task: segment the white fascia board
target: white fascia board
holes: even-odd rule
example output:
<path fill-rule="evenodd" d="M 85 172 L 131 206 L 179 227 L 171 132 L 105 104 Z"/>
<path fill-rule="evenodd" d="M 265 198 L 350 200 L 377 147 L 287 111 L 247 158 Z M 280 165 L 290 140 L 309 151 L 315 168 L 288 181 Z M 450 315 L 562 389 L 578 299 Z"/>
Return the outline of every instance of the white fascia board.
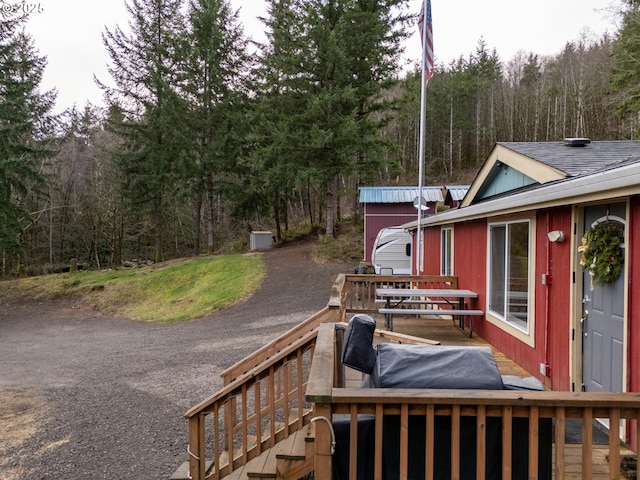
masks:
<path fill-rule="evenodd" d="M 423 226 L 436 225 L 529 211 L 538 209 L 618 198 L 634 194 L 640 194 L 640 162 L 618 168 L 542 186 L 534 190 L 514 194 L 510 196 L 448 211 L 427 217 L 421 222 Z M 417 221 L 403 225 L 405 229 L 412 230 L 417 228 Z"/>

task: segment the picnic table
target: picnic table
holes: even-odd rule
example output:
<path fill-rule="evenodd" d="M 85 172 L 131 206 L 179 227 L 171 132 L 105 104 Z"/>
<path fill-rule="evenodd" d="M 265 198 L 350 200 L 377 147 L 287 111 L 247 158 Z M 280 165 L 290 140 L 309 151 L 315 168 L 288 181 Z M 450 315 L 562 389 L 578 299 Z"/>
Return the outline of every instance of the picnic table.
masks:
<path fill-rule="evenodd" d="M 462 289 L 438 289 L 390 288 L 377 288 L 376 293 L 376 302 L 383 305 L 378 311 L 385 316 L 385 324 L 388 330 L 393 331 L 393 316 L 398 314 L 405 315 L 417 315 L 434 316 L 451 315 L 454 323 L 465 335 L 472 336 L 472 316 L 484 316 L 483 310 L 466 309 L 466 299 L 478 299 L 478 294 L 470 290 Z M 465 321 L 468 317 L 469 332 L 465 332 Z"/>

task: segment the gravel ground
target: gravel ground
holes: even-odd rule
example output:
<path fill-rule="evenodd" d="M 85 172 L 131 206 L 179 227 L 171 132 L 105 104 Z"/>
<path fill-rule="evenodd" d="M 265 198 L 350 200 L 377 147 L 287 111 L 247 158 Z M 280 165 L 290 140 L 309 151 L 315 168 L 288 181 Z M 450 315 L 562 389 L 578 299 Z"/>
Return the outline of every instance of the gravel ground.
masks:
<path fill-rule="evenodd" d="M 228 367 L 325 306 L 328 301 L 331 285 L 337 274 L 354 270 L 351 264 L 317 264 L 310 258 L 310 245 L 297 245 L 264 252 L 268 273 L 262 286 L 250 299 L 210 316 L 181 324 L 154 324 L 100 314 L 84 306 L 61 302 L 5 302 L 0 311 L 0 478 L 4 480 L 33 479 L 79 480 L 92 479 L 167 479 L 187 457 L 187 424 L 183 417 L 186 410 L 215 392 L 222 384 L 219 374 Z"/>

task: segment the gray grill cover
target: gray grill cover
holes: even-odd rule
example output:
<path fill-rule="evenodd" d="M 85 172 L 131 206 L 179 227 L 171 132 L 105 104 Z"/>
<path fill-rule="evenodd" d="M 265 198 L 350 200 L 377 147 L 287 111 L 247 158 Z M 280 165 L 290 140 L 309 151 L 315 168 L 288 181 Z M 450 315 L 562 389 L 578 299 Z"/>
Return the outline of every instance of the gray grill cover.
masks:
<path fill-rule="evenodd" d="M 502 378 L 499 372 L 491 349 L 487 347 L 472 347 L 384 344 L 377 346 L 377 360 L 371 376 L 369 386 L 381 388 L 421 388 L 444 389 L 486 389 L 503 390 Z"/>

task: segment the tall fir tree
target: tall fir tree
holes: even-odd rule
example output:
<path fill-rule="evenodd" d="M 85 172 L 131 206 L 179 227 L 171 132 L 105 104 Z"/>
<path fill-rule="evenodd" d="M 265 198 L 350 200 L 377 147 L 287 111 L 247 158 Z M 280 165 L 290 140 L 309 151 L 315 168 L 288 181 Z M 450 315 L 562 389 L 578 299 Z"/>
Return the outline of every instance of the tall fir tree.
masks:
<path fill-rule="evenodd" d="M 112 62 L 108 69 L 115 87 L 99 82 L 111 107 L 117 106 L 122 114 L 122 121 L 110 126 L 126 140 L 124 149 L 116 153 L 121 169 L 125 189 L 132 205 L 144 205 L 151 214 L 155 240 L 155 261 L 164 261 L 164 237 L 168 208 L 182 190 L 184 183 L 186 153 L 188 149 L 187 135 L 184 128 L 187 108 L 186 103 L 179 93 L 179 86 L 184 83 L 184 46 L 182 39 L 185 29 L 181 0 L 132 0 L 127 5 L 127 10 L 131 17 L 129 35 L 118 27 L 113 31 L 106 30 L 102 39 Z"/>
<path fill-rule="evenodd" d="M 402 40 L 408 36 L 406 28 L 411 16 L 401 13 L 409 1 L 403 0 L 309 0 L 305 5 L 307 55 L 302 65 L 310 80 L 307 112 L 308 158 L 318 171 L 320 185 L 324 187 L 326 196 L 326 232 L 333 237 L 336 218 L 337 186 L 341 177 L 370 171 L 383 145 L 378 139 L 378 130 L 383 124 L 382 117 L 375 118 L 373 113 L 386 111 L 390 106 L 382 97 L 383 91 L 392 85 L 398 68 Z"/>
<path fill-rule="evenodd" d="M 637 54 L 640 48 L 640 2 L 629 0 L 627 9 L 622 15 L 622 24 L 618 36 L 613 47 L 613 55 L 614 63 L 612 84 L 614 90 L 618 95 L 618 110 L 622 117 L 632 118 L 632 122 L 637 122 L 637 117 L 640 112 L 640 62 Z"/>
<path fill-rule="evenodd" d="M 251 172 L 249 179 L 251 189 L 244 199 L 247 209 L 260 205 L 268 206 L 275 224 L 277 240 L 281 240 L 287 224 L 287 205 L 294 198 L 298 185 L 303 184 L 310 175 L 309 165 L 302 161 L 301 153 L 307 133 L 304 129 L 302 120 L 306 107 L 307 82 L 300 67 L 306 46 L 303 39 L 304 25 L 303 8 L 304 2 L 297 0 L 269 0 L 268 5 L 268 16 L 264 20 L 268 42 L 260 46 L 260 64 L 254 73 L 254 100 L 253 104 Z M 310 219 L 310 225 L 314 223 L 312 203 L 307 199 L 307 208 Z"/>
<path fill-rule="evenodd" d="M 196 205 L 204 205 L 207 239 L 207 250 L 211 252 L 215 249 L 217 225 L 216 199 L 220 193 L 228 191 L 230 180 L 236 178 L 246 130 L 245 124 L 246 82 L 250 63 L 243 29 L 238 19 L 238 12 L 232 11 L 229 0 L 190 0 L 188 17 L 190 26 L 186 41 L 188 45 L 186 79 L 183 91 L 190 105 L 190 116 L 189 123 L 193 139 L 191 161 L 196 199 Z M 200 225 L 202 208 L 198 208 L 196 225 Z M 198 227 L 198 238 L 195 252 L 199 251 L 199 233 L 202 228 Z"/>
<path fill-rule="evenodd" d="M 0 247 L 3 257 L 3 265 L 10 265 L 7 259 L 25 260 L 24 234 L 33 222 L 29 211 L 36 206 L 38 196 L 43 193 L 44 179 L 42 172 L 43 163 L 54 154 L 47 145 L 51 135 L 51 112 L 55 99 L 55 91 L 41 93 L 40 85 L 47 59 L 38 55 L 32 39 L 21 30 L 22 19 L 3 16 L 0 20 Z"/>

